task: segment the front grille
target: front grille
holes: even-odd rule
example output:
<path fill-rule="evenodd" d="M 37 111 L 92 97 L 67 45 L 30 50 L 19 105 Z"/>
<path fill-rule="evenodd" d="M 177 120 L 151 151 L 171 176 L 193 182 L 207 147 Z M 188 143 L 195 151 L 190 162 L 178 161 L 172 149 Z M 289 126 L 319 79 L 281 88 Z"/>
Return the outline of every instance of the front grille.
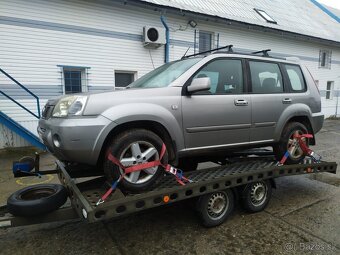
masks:
<path fill-rule="evenodd" d="M 54 107 L 54 105 L 48 105 L 47 103 L 43 109 L 42 114 L 42 118 L 45 119 L 49 119 L 51 117 Z"/>

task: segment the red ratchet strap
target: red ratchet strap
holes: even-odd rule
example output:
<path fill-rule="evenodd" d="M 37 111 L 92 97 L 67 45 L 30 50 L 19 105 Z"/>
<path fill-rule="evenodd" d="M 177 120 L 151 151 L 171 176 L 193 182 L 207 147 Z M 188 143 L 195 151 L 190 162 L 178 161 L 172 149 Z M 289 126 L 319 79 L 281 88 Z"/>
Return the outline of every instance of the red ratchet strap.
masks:
<path fill-rule="evenodd" d="M 306 155 L 310 155 L 312 152 L 312 150 L 311 149 L 307 147 L 306 143 L 301 139 L 304 138 L 313 138 L 313 135 L 311 134 L 305 134 L 301 135 L 294 135 L 293 137 L 298 140 L 299 145 L 302 150 Z"/>
<path fill-rule="evenodd" d="M 164 168 L 167 166 L 162 165 L 162 163 L 161 162 L 162 158 L 163 158 L 166 151 L 166 147 L 164 143 L 163 144 L 161 150 L 160 156 L 159 160 L 154 161 L 128 167 L 127 168 L 122 165 L 121 162 L 110 153 L 108 155 L 108 159 L 113 163 L 120 167 L 123 171 L 124 169 L 124 173 L 127 174 L 134 172 L 143 170 L 149 168 L 157 166 L 163 166 Z"/>
<path fill-rule="evenodd" d="M 184 186 L 186 182 L 192 182 L 192 181 L 183 176 L 183 174 L 182 170 L 175 168 L 168 164 L 169 165 L 164 165 L 160 162 L 164 156 L 166 151 L 166 147 L 164 143 L 163 142 L 160 154 L 159 160 L 157 160 L 140 164 L 128 167 L 123 166 L 119 160 L 110 153 L 107 156 L 110 161 L 114 164 L 121 168 L 124 172 L 118 179 L 119 180 L 114 181 L 112 185 L 108 191 L 102 196 L 96 204 L 97 206 L 105 201 L 110 194 L 115 190 L 119 182 L 123 179 L 125 175 L 134 172 L 139 171 L 153 167 L 160 166 L 164 168 L 166 172 L 172 174 L 176 177 L 176 181 L 180 184 Z"/>
<path fill-rule="evenodd" d="M 305 155 L 311 157 L 314 161 L 318 162 L 321 160 L 321 156 L 312 151 L 303 140 L 302 138 L 306 138 L 308 139 L 313 138 L 313 135 L 311 134 L 304 134 L 300 135 L 298 134 L 294 134 L 293 139 L 294 137 L 294 142 L 292 146 L 299 146 Z M 283 157 L 278 163 L 277 165 L 283 165 L 289 156 L 289 151 L 287 150 Z"/>

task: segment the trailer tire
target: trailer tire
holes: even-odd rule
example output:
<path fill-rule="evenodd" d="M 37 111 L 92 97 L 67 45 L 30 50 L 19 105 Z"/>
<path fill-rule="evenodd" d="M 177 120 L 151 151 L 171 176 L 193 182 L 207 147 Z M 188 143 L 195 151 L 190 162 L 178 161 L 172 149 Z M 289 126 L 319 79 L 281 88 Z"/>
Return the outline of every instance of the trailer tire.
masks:
<path fill-rule="evenodd" d="M 65 187 L 59 184 L 39 184 L 37 185 L 29 186 L 15 192 L 8 198 L 7 203 L 8 211 L 15 216 L 36 216 L 48 213 L 53 211 L 57 209 L 61 206 L 66 202 L 68 196 L 67 191 Z"/>
<path fill-rule="evenodd" d="M 230 216 L 234 209 L 235 205 L 235 201 L 233 192 L 229 189 L 221 191 L 213 192 L 202 196 L 198 199 L 197 204 L 197 209 L 203 226 L 208 228 L 217 226 L 223 223 Z"/>
<path fill-rule="evenodd" d="M 269 180 L 266 180 L 262 181 L 258 181 L 251 183 L 248 184 L 242 187 L 241 188 L 241 203 L 243 208 L 247 211 L 253 213 L 259 212 L 265 209 L 269 202 L 272 194 L 272 184 Z"/>

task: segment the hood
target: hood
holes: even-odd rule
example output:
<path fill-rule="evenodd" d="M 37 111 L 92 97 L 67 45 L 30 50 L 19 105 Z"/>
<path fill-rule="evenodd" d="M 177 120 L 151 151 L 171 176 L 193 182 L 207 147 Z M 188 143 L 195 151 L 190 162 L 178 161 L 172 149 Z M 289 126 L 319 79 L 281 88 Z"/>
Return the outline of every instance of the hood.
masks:
<path fill-rule="evenodd" d="M 170 87 L 166 87 L 162 88 L 134 88 L 118 90 L 107 92 L 101 92 L 87 95 L 89 96 L 83 115 L 96 115 L 100 114 L 111 107 L 118 105 L 124 104 L 135 103 L 151 103 L 155 101 L 161 97 L 170 97 L 176 95 L 180 95 L 181 88 Z"/>

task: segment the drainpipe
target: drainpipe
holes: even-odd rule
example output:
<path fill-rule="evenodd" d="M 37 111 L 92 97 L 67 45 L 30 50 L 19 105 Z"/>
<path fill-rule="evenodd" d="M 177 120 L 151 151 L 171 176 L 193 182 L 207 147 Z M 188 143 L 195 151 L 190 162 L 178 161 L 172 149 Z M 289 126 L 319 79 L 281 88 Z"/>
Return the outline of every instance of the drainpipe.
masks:
<path fill-rule="evenodd" d="M 167 63 L 169 62 L 169 51 L 170 41 L 170 37 L 169 28 L 166 22 L 166 19 L 162 14 L 160 18 L 163 25 L 166 31 L 166 36 L 165 53 L 165 57 L 164 62 Z"/>

